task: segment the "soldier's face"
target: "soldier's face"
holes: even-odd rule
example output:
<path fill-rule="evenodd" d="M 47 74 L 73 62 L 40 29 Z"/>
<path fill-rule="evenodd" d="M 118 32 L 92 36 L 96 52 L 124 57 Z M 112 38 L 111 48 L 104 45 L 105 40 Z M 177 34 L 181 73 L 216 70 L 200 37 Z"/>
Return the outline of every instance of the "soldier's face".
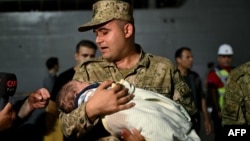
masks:
<path fill-rule="evenodd" d="M 122 27 L 119 20 L 112 20 L 104 25 L 93 30 L 96 35 L 96 42 L 102 54 L 103 58 L 107 59 L 109 61 L 116 61 L 120 60 L 123 56 L 124 49 L 126 49 L 126 35 L 123 25 Z"/>

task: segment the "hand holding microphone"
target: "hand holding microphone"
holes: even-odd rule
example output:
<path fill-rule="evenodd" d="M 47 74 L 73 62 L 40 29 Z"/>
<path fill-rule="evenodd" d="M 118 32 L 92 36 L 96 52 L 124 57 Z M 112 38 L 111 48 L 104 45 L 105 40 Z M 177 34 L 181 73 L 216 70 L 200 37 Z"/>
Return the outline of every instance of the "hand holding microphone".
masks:
<path fill-rule="evenodd" d="M 0 72 L 0 132 L 1 132 L 11 127 L 12 125 L 13 120 L 15 120 L 16 116 L 16 114 L 12 107 L 11 103 L 9 101 L 9 97 L 13 96 L 15 93 L 17 85 L 17 80 L 15 74 L 9 73 Z"/>

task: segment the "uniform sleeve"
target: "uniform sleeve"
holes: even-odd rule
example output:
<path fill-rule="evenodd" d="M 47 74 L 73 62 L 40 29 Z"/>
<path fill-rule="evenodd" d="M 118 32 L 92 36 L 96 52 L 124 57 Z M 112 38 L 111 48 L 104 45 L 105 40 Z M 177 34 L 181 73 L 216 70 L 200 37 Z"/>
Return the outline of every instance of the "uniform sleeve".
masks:
<path fill-rule="evenodd" d="M 96 119 L 93 124 L 89 121 L 87 116 L 85 106 L 86 108 L 86 103 L 82 103 L 79 107 L 75 109 L 71 112 L 67 114 L 62 112 L 61 111 L 59 117 L 62 133 L 66 136 L 75 139 L 75 138 L 79 138 L 86 137 L 86 132 L 91 131 L 97 124 L 99 120 L 100 119 Z M 73 77 L 73 80 L 77 80 L 82 82 L 85 81 L 87 82 L 89 77 L 89 76 L 86 70 L 86 66 L 82 66 L 82 67 L 78 69 L 75 73 Z"/>
<path fill-rule="evenodd" d="M 97 119 L 92 125 L 88 119 L 86 115 L 86 111 L 85 110 L 86 104 L 84 103 L 77 108 L 71 112 L 67 114 L 62 112 L 60 113 L 59 118 L 62 131 L 65 136 L 73 138 L 79 138 L 86 134 L 85 133 L 93 128 L 97 123 L 99 119 Z"/>
<path fill-rule="evenodd" d="M 244 119 L 243 107 L 245 107 L 241 104 L 243 104 L 244 96 L 243 89 L 241 88 L 245 87 L 242 85 L 245 85 L 244 82 L 240 81 L 244 78 L 236 79 L 234 79 L 234 76 L 229 76 L 228 83 L 227 81 L 226 91 L 224 95 L 224 99 L 222 113 L 222 124 L 225 125 L 232 125 L 245 124 L 246 122 L 245 117 Z"/>
<path fill-rule="evenodd" d="M 190 115 L 191 116 L 197 113 L 197 107 L 195 105 L 194 99 L 192 98 L 191 91 L 187 84 L 184 81 L 183 77 L 181 76 L 179 71 L 175 70 L 174 72 L 173 79 L 174 87 L 174 91 L 173 100 L 182 105 L 187 111 Z"/>

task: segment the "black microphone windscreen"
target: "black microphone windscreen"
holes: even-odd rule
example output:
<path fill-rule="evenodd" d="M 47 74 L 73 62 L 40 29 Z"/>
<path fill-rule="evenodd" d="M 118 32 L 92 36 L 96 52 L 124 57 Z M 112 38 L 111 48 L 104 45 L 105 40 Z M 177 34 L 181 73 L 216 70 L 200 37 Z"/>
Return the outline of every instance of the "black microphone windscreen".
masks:
<path fill-rule="evenodd" d="M 13 96 L 15 94 L 17 86 L 17 80 L 16 75 L 12 73 L 0 72 L 0 97 L 4 98 L 8 98 L 9 96 Z"/>

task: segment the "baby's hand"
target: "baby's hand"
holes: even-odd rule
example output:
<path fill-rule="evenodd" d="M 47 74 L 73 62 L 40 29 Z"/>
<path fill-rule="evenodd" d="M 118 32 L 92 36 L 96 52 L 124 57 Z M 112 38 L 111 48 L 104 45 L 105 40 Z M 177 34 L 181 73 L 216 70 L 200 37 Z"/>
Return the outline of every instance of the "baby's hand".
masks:
<path fill-rule="evenodd" d="M 123 85 L 123 86 L 129 90 L 128 92 L 129 94 L 133 94 L 135 90 L 135 89 L 134 85 L 130 84 L 129 82 L 123 79 L 121 79 L 118 83 Z"/>

